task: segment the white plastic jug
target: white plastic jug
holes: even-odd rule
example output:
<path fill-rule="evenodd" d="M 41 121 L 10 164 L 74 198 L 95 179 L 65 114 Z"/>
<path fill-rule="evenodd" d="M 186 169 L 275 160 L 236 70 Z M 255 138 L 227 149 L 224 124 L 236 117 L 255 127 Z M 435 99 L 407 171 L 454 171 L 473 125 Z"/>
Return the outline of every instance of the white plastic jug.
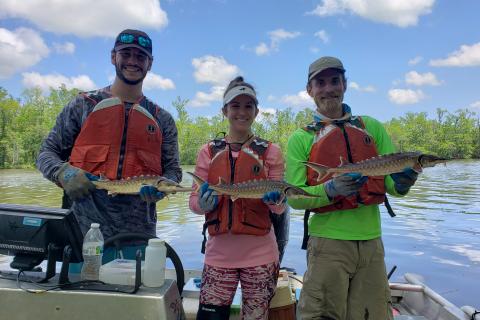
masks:
<path fill-rule="evenodd" d="M 143 281 L 143 285 L 149 287 L 160 287 L 164 284 L 165 278 L 166 251 L 165 241 L 157 238 L 154 238 L 149 240 L 145 253 L 144 276 Z"/>

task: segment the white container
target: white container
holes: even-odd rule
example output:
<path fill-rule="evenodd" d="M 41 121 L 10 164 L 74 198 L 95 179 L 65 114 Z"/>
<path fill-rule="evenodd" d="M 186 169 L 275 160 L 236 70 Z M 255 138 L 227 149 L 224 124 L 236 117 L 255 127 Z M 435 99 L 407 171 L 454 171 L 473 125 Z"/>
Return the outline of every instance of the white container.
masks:
<path fill-rule="evenodd" d="M 149 287 L 160 287 L 164 284 L 165 278 L 166 249 L 164 240 L 154 238 L 149 240 L 148 245 L 145 252 L 145 261 L 144 270 L 143 285 Z"/>
<path fill-rule="evenodd" d="M 102 261 L 104 242 L 103 236 L 100 230 L 100 225 L 97 223 L 92 223 L 90 228 L 86 234 L 84 238 L 82 249 L 82 255 L 84 260 L 81 271 L 81 280 L 99 280 L 99 272 Z"/>
<path fill-rule="evenodd" d="M 99 280 L 106 283 L 113 284 L 128 285 L 132 286 L 135 285 L 136 267 L 136 260 L 116 259 L 103 265 L 102 265 L 100 269 Z M 142 260 L 142 267 L 141 276 L 143 279 L 144 267 L 144 263 Z"/>

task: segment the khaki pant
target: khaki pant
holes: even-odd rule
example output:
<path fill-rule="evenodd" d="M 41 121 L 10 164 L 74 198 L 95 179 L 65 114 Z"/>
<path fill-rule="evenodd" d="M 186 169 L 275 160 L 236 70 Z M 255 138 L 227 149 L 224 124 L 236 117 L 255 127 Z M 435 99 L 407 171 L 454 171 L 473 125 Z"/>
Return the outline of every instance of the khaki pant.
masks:
<path fill-rule="evenodd" d="M 391 300 L 384 258 L 384 248 L 381 238 L 362 241 L 338 240 L 315 237 L 311 236 L 308 243 L 307 256 L 307 270 L 304 276 L 304 282 L 297 310 L 298 319 L 372 320 L 389 320 L 393 319 L 391 308 Z"/>

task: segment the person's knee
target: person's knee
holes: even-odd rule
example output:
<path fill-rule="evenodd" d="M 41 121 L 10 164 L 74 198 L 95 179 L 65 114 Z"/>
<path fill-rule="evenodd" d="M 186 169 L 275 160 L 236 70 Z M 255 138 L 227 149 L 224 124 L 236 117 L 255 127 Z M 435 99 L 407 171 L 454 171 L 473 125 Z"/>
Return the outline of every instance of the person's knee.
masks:
<path fill-rule="evenodd" d="M 228 305 L 224 306 L 220 306 L 205 304 L 200 304 L 199 307 L 197 314 L 196 320 L 227 320 L 229 319 L 230 311 L 230 306 Z"/>

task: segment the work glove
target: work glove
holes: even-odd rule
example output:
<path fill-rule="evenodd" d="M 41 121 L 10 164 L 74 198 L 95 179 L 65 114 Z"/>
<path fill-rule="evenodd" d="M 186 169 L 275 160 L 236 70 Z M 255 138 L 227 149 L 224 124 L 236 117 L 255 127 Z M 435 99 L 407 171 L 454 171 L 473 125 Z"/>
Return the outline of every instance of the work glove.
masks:
<path fill-rule="evenodd" d="M 367 181 L 368 177 L 364 176 L 363 177 L 358 173 L 348 173 L 333 178 L 327 181 L 324 185 L 325 191 L 330 199 L 332 199 L 338 196 L 349 196 L 354 194 L 359 191 L 363 184 Z"/>
<path fill-rule="evenodd" d="M 165 197 L 165 193 L 164 192 L 158 191 L 158 189 L 152 185 L 145 185 L 141 187 L 140 188 L 139 193 L 140 199 L 148 203 L 156 202 L 164 198 Z"/>
<path fill-rule="evenodd" d="M 418 177 L 418 172 L 417 172 L 411 168 L 407 168 L 402 171 L 402 172 L 390 174 L 391 177 L 394 181 L 394 185 L 395 189 L 399 194 L 404 195 L 408 192 L 411 186 L 413 186 L 416 181 Z"/>
<path fill-rule="evenodd" d="M 66 162 L 58 169 L 57 173 L 57 177 L 58 181 L 66 193 L 73 201 L 80 200 L 88 196 L 96 187 L 91 181 L 95 181 L 100 178 L 79 168 L 73 166 Z"/>
<path fill-rule="evenodd" d="M 269 191 L 271 192 L 266 192 L 262 198 L 263 202 L 268 205 L 279 205 L 286 202 L 286 197 L 283 197 L 282 201 L 279 200 L 282 198 L 282 194 L 278 191 Z"/>
<path fill-rule="evenodd" d="M 205 182 L 201 186 L 199 192 L 198 204 L 201 209 L 205 212 L 210 212 L 214 210 L 217 206 L 218 204 L 218 196 L 213 194 L 214 190 L 209 188 L 209 184 Z"/>

